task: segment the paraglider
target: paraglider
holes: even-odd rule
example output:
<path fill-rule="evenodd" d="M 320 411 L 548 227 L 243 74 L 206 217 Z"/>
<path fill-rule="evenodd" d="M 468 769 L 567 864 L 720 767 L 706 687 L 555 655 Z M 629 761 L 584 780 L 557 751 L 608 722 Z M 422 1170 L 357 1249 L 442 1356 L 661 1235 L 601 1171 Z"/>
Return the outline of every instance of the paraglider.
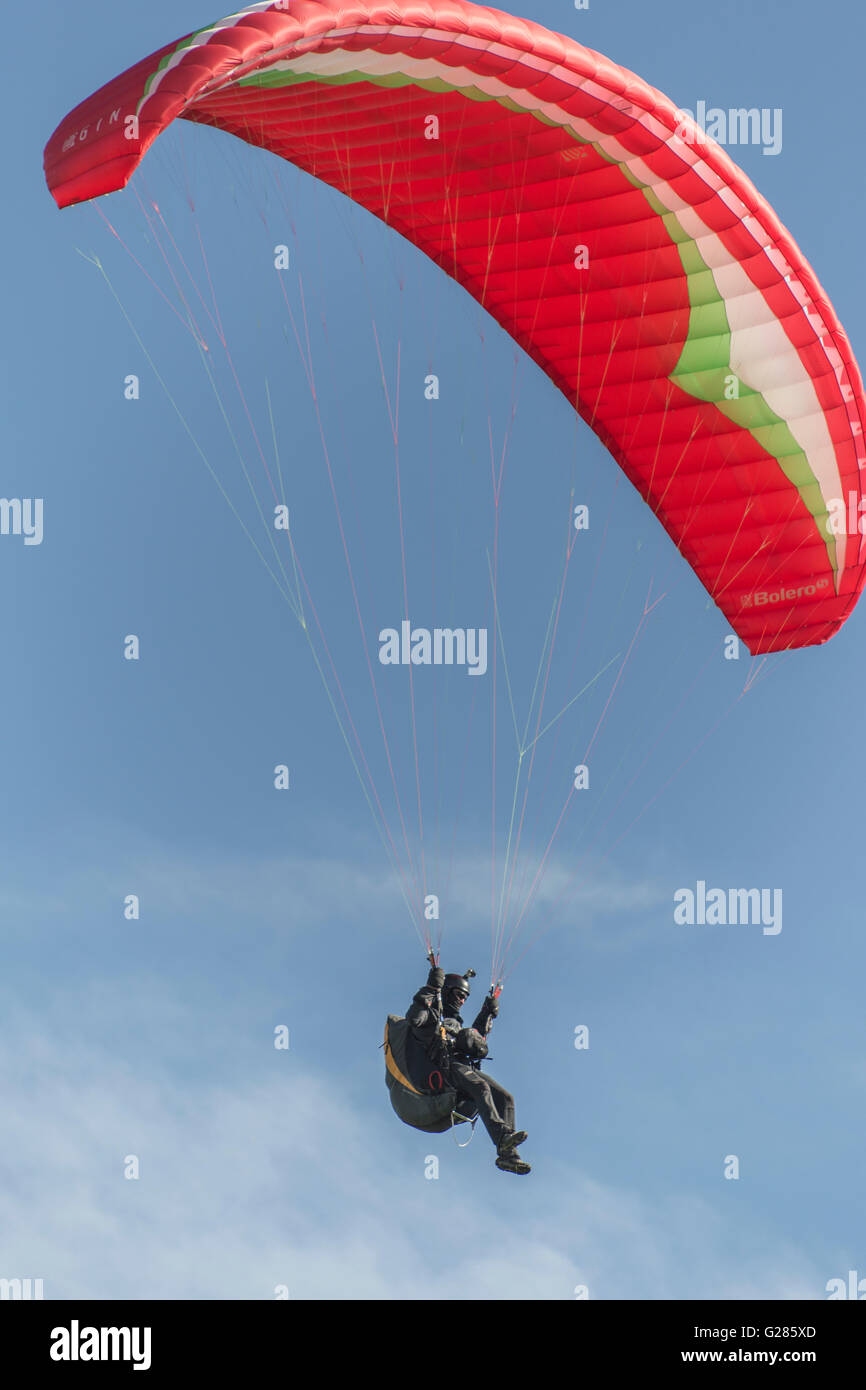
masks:
<path fill-rule="evenodd" d="M 124 188 L 155 139 L 177 118 L 217 128 L 279 156 L 346 195 L 415 245 L 471 295 L 547 375 L 612 454 L 751 654 L 764 654 L 825 643 L 848 619 L 866 581 L 864 398 L 862 380 L 847 337 L 812 268 L 772 208 L 720 146 L 667 97 L 616 63 L 538 25 L 464 0 L 395 1 L 385 9 L 363 0 L 348 10 L 336 0 L 268 0 L 168 44 L 86 99 L 61 122 L 44 151 L 47 184 L 61 209 Z M 462 1024 L 470 976 L 444 975 L 433 958 L 429 977 L 403 1017 L 388 1017 L 384 1054 L 392 1105 L 402 1121 L 426 1132 L 441 1132 L 481 1117 L 505 1171 L 524 1173 L 512 1096 L 480 1070 L 498 1001 L 492 990 L 470 1029 Z M 412 667 L 409 611 L 385 630 L 380 665 Z M 481 628 L 417 628 L 432 643 L 462 635 L 470 675 L 487 674 L 487 647 L 469 643 Z"/>
<path fill-rule="evenodd" d="M 431 953 L 428 980 L 415 995 L 404 1019 L 389 1015 L 385 1032 L 386 1080 L 395 1111 L 404 1122 L 427 1132 L 441 1132 L 450 1126 L 480 1117 L 496 1150 L 496 1166 L 505 1171 L 528 1175 L 531 1166 L 522 1159 L 517 1149 L 529 1136 L 515 1128 L 515 1106 L 513 1096 L 499 1083 L 479 1069 L 488 1054 L 486 1039 L 499 1012 L 498 989 L 493 985 L 471 1027 L 466 1027 L 459 1011 L 469 998 L 474 969 L 462 975 L 442 971 Z"/>

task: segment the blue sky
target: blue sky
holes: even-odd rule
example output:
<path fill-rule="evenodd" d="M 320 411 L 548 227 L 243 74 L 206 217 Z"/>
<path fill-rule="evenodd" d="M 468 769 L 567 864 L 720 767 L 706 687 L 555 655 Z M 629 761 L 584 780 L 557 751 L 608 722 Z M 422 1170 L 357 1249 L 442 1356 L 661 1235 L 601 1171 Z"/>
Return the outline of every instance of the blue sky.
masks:
<path fill-rule="evenodd" d="M 300 1298 L 467 1297 L 590 1298 L 822 1298 L 827 1280 L 866 1269 L 862 1192 L 866 1055 L 862 1006 L 861 688 L 866 609 L 827 646 L 753 665 L 721 659 L 726 623 L 606 453 L 546 379 L 456 285 L 392 233 L 326 188 L 217 132 L 185 125 L 158 141 L 129 190 L 102 203 L 127 252 L 92 206 L 57 213 L 41 179 L 41 147 L 65 111 L 128 64 L 217 13 L 197 2 L 45 4 L 9 15 L 14 51 L 41 55 L 7 76 L 7 175 L 18 197 L 0 232 L 8 269 L 3 495 L 45 498 L 44 543 L 0 542 L 5 631 L 2 923 L 2 1277 L 44 1278 L 46 1297 L 270 1298 L 278 1284 Z M 227 361 L 212 350 L 218 402 L 191 337 L 128 254 L 169 290 L 168 270 L 144 211 L 154 200 L 201 288 L 200 232 L 245 400 L 272 460 L 267 384 L 296 545 L 378 788 L 390 783 L 326 474 L 319 426 L 292 328 L 307 316 L 318 400 L 368 638 L 403 618 L 392 437 L 376 338 L 392 405 L 400 382 L 399 450 L 414 621 L 490 627 L 490 437 L 505 454 L 498 601 L 516 709 L 524 720 L 559 579 L 570 492 L 591 505 L 591 529 L 573 556 L 544 710 L 548 719 L 632 641 L 647 593 L 663 593 L 606 708 L 616 664 L 540 741 L 515 881 L 529 887 L 561 806 L 569 770 L 592 737 L 591 789 L 562 825 L 516 943 L 488 1069 L 515 1093 L 534 1173 L 524 1182 L 497 1172 L 483 1131 L 465 1152 L 400 1126 L 387 1103 L 379 1045 L 385 1013 L 403 1011 L 427 972 L 420 946 L 298 624 L 209 474 L 155 372 L 249 528 L 257 516 L 219 406 L 222 401 L 261 501 L 268 489 Z M 683 104 L 783 108 L 783 152 L 731 151 L 800 242 L 862 356 L 866 308 L 861 278 L 860 73 L 850 5 L 773 4 L 709 10 L 593 2 L 588 13 L 536 2 L 513 9 L 604 52 Z M 446 968 L 490 972 L 491 685 L 456 671 L 425 671 L 416 688 L 425 866 L 442 897 Z M 782 889 L 783 928 L 675 926 L 673 893 L 697 883 Z M 420 858 L 412 729 L 403 672 L 385 670 L 378 683 L 412 854 Z M 499 666 L 497 864 L 501 873 L 515 744 Z M 293 253 L 285 300 L 273 294 L 272 246 L 283 240 Z M 443 385 L 435 405 L 422 394 L 431 363 Z M 272 790 L 276 763 L 290 765 L 291 791 Z M 141 637 L 141 660 L 122 660 L 125 634 Z M 140 375 L 141 400 L 123 400 L 126 374 Z M 123 919 L 128 893 L 141 896 L 141 920 Z M 289 1052 L 272 1047 L 277 1025 L 290 1028 Z M 127 1154 L 140 1157 L 140 1179 L 122 1177 Z M 740 1180 L 724 1180 L 727 1154 L 739 1156 Z M 572 1045 L 579 1024 L 591 1030 L 587 1052 Z"/>

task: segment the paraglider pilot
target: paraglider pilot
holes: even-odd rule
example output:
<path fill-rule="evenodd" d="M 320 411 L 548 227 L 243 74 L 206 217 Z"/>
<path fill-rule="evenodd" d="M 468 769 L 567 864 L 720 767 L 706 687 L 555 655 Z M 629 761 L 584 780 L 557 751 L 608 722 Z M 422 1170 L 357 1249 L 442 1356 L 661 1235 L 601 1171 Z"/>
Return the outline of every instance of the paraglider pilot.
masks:
<path fill-rule="evenodd" d="M 500 1084 L 479 1069 L 488 1052 L 486 1037 L 499 1010 L 498 1000 L 492 991 L 486 998 L 471 1028 L 465 1027 L 460 1011 L 470 994 L 469 975 L 447 974 L 430 960 L 431 968 L 426 985 L 416 993 L 405 1016 L 411 1031 L 416 1073 L 424 1071 L 429 1082 L 437 1076 L 456 1091 L 462 1113 L 479 1115 L 497 1151 L 496 1166 L 503 1170 L 522 1174 L 531 1172 L 530 1165 L 521 1159 L 516 1147 L 527 1140 L 526 1131 L 515 1131 L 515 1107 L 513 1098 Z"/>

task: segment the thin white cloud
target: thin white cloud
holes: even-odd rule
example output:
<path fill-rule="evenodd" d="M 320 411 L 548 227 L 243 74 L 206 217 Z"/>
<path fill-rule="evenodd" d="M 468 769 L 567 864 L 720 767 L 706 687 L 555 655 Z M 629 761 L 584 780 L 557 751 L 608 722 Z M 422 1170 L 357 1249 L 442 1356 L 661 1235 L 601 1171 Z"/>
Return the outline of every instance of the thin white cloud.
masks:
<path fill-rule="evenodd" d="M 101 910 L 115 910 L 121 922 L 124 898 L 131 893 L 139 894 L 143 917 L 198 916 L 215 922 L 244 920 L 259 929 L 277 926 L 282 932 L 296 924 L 307 930 L 334 920 L 376 922 L 379 930 L 407 924 L 399 879 L 380 850 L 366 839 L 350 844 L 337 828 L 331 838 L 340 851 L 316 856 L 308 853 L 212 855 L 172 849 L 136 830 L 94 829 L 88 836 L 79 829 L 76 845 L 68 844 L 66 862 L 32 868 L 23 860 L 8 871 L 0 891 L 0 915 L 10 931 L 31 930 L 40 923 L 55 924 L 99 904 Z M 572 866 L 551 856 L 531 909 L 520 928 L 525 942 L 539 923 L 585 930 L 625 913 L 632 923 L 636 914 L 657 905 L 670 914 L 670 888 L 647 880 L 622 879 L 611 870 L 588 870 L 575 878 Z M 443 894 L 451 942 L 465 933 L 489 932 L 491 905 L 489 855 L 465 849 L 457 853 L 445 872 L 436 876 L 431 866 L 428 891 Z M 509 927 L 517 920 L 520 899 L 513 897 Z M 534 880 L 534 860 L 525 877 L 524 892 Z M 94 845 L 100 846 L 98 862 L 93 862 Z M 519 885 L 524 874 L 519 869 L 515 882 Z"/>
<path fill-rule="evenodd" d="M 817 1297 L 823 1285 L 803 1255 L 789 1244 L 756 1256 L 753 1241 L 740 1252 L 722 1215 L 701 1200 L 675 1197 L 655 1205 L 537 1153 L 532 1177 L 521 1179 L 497 1172 L 483 1132 L 464 1155 L 444 1136 L 434 1139 L 401 1131 L 386 1109 L 368 1111 L 336 1081 L 266 1047 L 242 1057 L 241 1080 L 181 1080 L 160 1069 L 143 1076 L 124 1063 L 122 1032 L 115 1047 L 94 1047 L 43 1032 L 34 1016 L 7 1014 L 0 1049 L 0 1104 L 4 1117 L 0 1226 L 3 1233 L 2 1278 L 43 1278 L 47 1298 L 271 1298 L 276 1285 L 287 1284 L 292 1297 L 316 1299 L 571 1299 L 576 1285 L 587 1284 L 591 1297 L 658 1298 Z M 440 1156 L 440 1179 L 426 1181 L 424 1159 L 432 1151 Z M 124 1180 L 123 1163 L 131 1153 L 141 1162 L 138 1181 Z M 152 1026 L 159 1029 L 162 1003 L 153 998 Z M 201 1057 L 207 1059 L 207 1032 L 202 1019 Z"/>

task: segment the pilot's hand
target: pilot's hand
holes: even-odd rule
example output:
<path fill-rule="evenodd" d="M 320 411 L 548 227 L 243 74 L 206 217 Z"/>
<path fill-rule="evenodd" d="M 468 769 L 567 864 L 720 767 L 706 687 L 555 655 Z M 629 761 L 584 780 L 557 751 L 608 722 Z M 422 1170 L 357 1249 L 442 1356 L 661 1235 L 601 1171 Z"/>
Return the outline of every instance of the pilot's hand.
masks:
<path fill-rule="evenodd" d="M 437 966 L 430 969 L 427 983 L 427 987 L 438 992 L 444 987 L 445 974 L 444 970 Z"/>

